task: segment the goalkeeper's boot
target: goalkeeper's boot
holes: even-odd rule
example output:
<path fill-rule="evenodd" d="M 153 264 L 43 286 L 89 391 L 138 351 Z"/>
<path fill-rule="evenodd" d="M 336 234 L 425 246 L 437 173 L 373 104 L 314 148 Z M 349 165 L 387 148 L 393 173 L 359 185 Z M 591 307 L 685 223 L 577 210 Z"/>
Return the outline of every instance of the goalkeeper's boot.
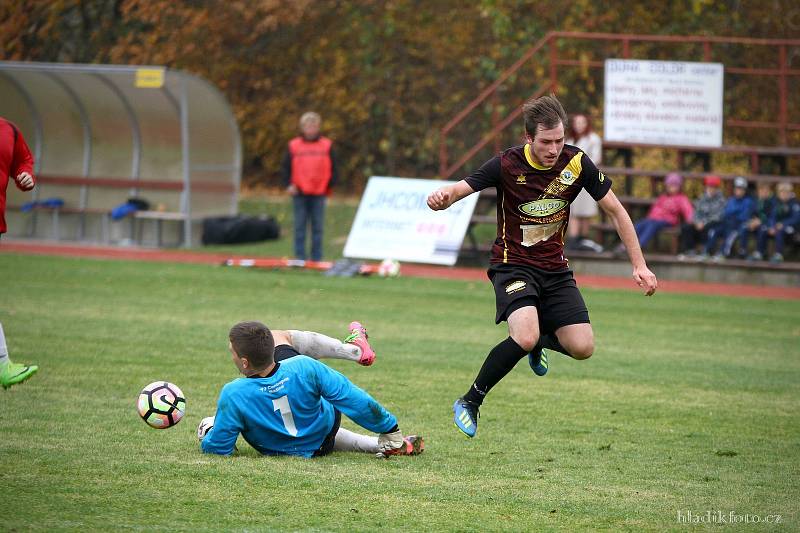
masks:
<path fill-rule="evenodd" d="M 471 438 L 475 436 L 477 429 L 477 424 L 479 416 L 479 406 L 462 398 L 458 398 L 453 405 L 454 417 L 454 422 L 457 428 L 464 433 L 467 437 Z"/>
<path fill-rule="evenodd" d="M 386 457 L 398 455 L 418 455 L 424 451 L 424 441 L 422 436 L 414 435 L 411 435 L 403 437 L 403 445 L 397 448 L 382 453 Z"/>
<path fill-rule="evenodd" d="M 528 359 L 529 365 L 534 373 L 539 376 L 544 376 L 548 370 L 548 359 L 546 351 L 538 345 L 528 354 Z"/>
<path fill-rule="evenodd" d="M 4 365 L 0 366 L 0 384 L 5 389 L 7 389 L 13 385 L 19 384 L 33 376 L 38 370 L 38 366 L 13 363 L 9 360 Z"/>
<path fill-rule="evenodd" d="M 352 321 L 349 326 L 350 334 L 344 340 L 345 343 L 352 344 L 360 348 L 361 354 L 358 363 L 364 366 L 368 366 L 372 365 L 376 357 L 375 353 L 368 342 L 368 337 L 366 329 L 360 322 Z"/>

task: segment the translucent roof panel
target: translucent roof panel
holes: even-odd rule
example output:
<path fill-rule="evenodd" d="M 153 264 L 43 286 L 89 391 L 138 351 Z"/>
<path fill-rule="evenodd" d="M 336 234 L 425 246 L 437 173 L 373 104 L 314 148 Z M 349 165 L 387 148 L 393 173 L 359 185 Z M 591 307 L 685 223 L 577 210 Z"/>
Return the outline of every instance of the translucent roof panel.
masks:
<path fill-rule="evenodd" d="M 186 215 L 186 219 L 235 213 L 241 174 L 241 142 L 238 126 L 229 105 L 222 94 L 208 82 L 194 75 L 157 66 L 131 66 L 12 62 L 0 62 L 0 115 L 16 123 L 25 136 L 36 158 L 36 170 L 40 180 L 35 193 L 38 198 L 61 197 L 70 208 L 110 209 L 134 195 L 148 200 L 154 208 Z"/>

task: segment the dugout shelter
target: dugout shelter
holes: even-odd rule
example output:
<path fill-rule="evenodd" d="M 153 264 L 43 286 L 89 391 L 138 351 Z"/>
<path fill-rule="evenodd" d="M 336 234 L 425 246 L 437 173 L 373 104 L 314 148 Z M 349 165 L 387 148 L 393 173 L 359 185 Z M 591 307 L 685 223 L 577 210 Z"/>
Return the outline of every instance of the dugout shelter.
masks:
<path fill-rule="evenodd" d="M 200 222 L 204 217 L 236 215 L 242 163 L 240 132 L 232 109 L 220 91 L 199 76 L 165 67 L 18 62 L 0 61 L 0 115 L 17 124 L 34 154 L 38 184 L 32 195 L 9 186 L 8 206 L 9 236 L 95 242 L 130 242 L 160 245 L 165 243 L 189 246 L 199 241 Z M 142 198 L 148 205 L 116 221 L 111 211 L 131 198 Z"/>

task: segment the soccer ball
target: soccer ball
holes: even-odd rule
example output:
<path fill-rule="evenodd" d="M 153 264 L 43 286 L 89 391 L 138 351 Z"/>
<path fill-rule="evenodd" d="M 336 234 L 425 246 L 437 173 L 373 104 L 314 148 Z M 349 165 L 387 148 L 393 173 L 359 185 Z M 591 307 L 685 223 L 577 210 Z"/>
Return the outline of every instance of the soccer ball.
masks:
<path fill-rule="evenodd" d="M 138 399 L 137 408 L 140 415 L 147 424 L 156 429 L 165 429 L 176 425 L 183 417 L 186 407 L 186 401 L 181 389 L 174 384 L 164 381 L 156 381 L 143 388 Z"/>
<path fill-rule="evenodd" d="M 398 261 L 391 259 L 384 259 L 379 265 L 377 270 L 377 274 L 381 277 L 394 277 L 399 275 L 400 271 L 400 264 Z"/>

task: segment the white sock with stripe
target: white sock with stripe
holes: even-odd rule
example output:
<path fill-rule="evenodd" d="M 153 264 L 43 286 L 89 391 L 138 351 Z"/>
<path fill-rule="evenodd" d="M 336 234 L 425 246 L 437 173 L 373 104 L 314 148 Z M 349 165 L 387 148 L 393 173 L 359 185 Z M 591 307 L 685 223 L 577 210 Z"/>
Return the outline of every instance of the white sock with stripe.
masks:
<path fill-rule="evenodd" d="M 289 330 L 293 347 L 301 354 L 306 355 L 315 359 L 326 358 L 342 359 L 354 361 L 358 361 L 361 356 L 361 349 L 357 346 L 353 344 L 344 343 L 339 340 L 327 336 L 320 333 L 307 331 Z"/>
<path fill-rule="evenodd" d="M 372 453 L 378 453 L 378 438 L 374 436 L 363 435 L 355 433 L 340 427 L 335 437 L 334 448 L 335 451 L 350 451 Z"/>

